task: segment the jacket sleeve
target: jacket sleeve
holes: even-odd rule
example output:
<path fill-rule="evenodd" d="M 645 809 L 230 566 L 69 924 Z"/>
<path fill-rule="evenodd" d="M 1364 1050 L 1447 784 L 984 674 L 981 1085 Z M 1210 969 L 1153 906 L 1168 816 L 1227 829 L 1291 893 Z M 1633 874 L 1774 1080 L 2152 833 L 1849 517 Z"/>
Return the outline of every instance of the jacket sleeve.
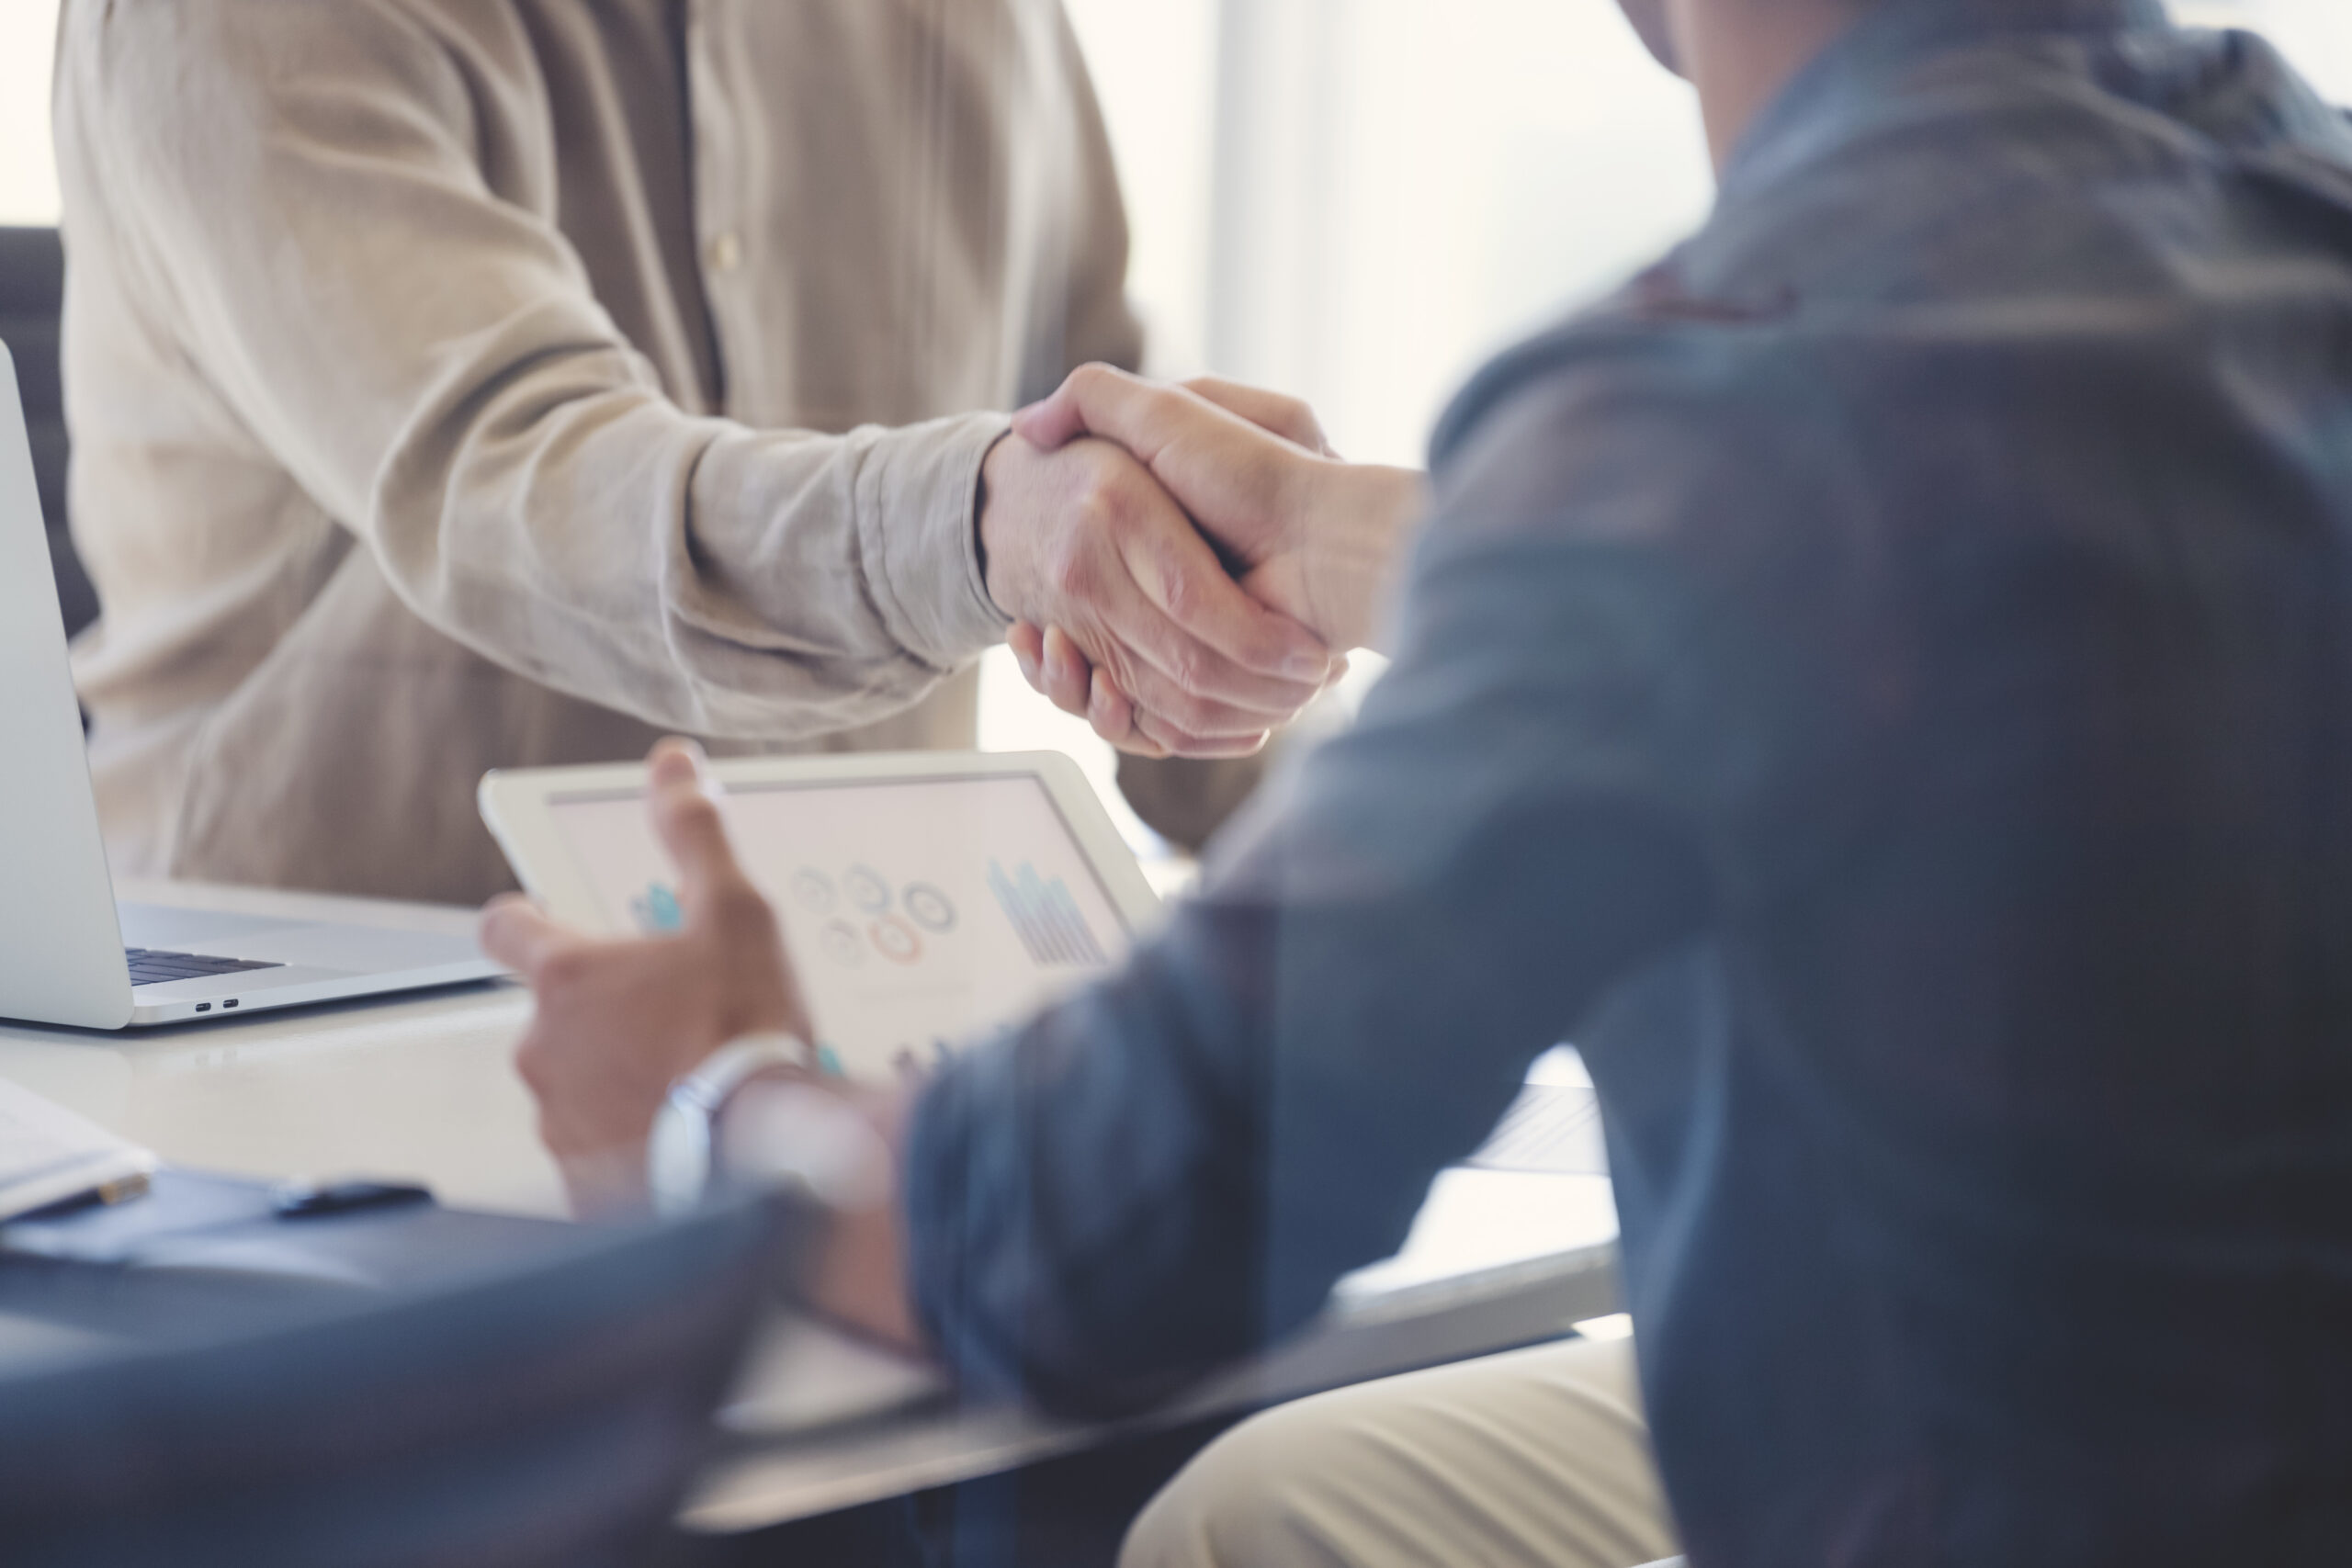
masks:
<path fill-rule="evenodd" d="M 1413 571 L 1399 658 L 1352 729 L 1285 771 L 1222 843 L 1204 889 L 1117 976 L 950 1067 L 917 1105 L 903 1173 L 914 1297 L 935 1342 L 967 1379 L 1087 1411 L 1136 1404 L 1297 1326 L 1319 1309 L 1337 1276 L 1395 1251 L 1438 1171 L 1475 1149 L 1518 1091 L 1532 1058 L 1565 1037 L 1605 987 L 1702 927 L 1715 892 L 1690 786 L 1730 737 L 1705 721 L 1723 700 L 1702 671 L 1700 597 L 1677 540 L 1692 453 L 1663 445 L 1649 397 L 1603 386 L 1519 404 L 1462 467 Z"/>
<path fill-rule="evenodd" d="M 59 94 L 134 265 L 173 313 L 169 330 L 254 443 L 373 551 L 402 601 L 436 629 L 521 675 L 654 723 L 716 736 L 785 739 L 871 720 L 905 705 L 1001 636 L 1004 621 L 984 592 L 972 527 L 979 464 L 1006 423 L 991 413 L 837 435 L 759 431 L 681 411 L 596 302 L 582 262 L 551 223 L 495 191 L 554 180 L 518 152 L 506 74 L 468 70 L 469 51 L 525 48 L 518 27 L 487 6 L 480 22 L 435 21 L 383 0 L 262 6 L 221 0 L 124 0 L 67 8 Z"/>

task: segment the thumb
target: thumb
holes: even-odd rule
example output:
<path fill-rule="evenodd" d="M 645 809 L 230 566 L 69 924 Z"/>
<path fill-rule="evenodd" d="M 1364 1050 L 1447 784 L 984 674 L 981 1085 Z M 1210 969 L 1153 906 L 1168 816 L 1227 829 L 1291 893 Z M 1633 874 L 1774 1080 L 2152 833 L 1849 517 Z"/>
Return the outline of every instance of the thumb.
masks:
<path fill-rule="evenodd" d="M 535 976 L 547 960 L 577 941 L 523 896 L 509 894 L 492 902 L 481 914 L 477 939 L 485 954 L 503 966 L 527 978 Z"/>
<path fill-rule="evenodd" d="M 1149 468 L 1159 450 L 1213 412 L 1210 404 L 1177 389 L 1158 385 L 1107 365 L 1088 364 L 1074 370 L 1050 397 L 1018 412 L 1012 420 L 1015 433 L 1043 450 L 1052 450 L 1087 434 L 1097 436 L 1121 446 Z"/>
<path fill-rule="evenodd" d="M 1067 383 L 1047 398 L 1014 412 L 1012 423 L 1013 434 L 1042 451 L 1052 452 L 1088 433 L 1083 409 Z"/>
<path fill-rule="evenodd" d="M 719 895 L 736 890 L 747 881 L 729 840 L 719 804 L 720 787 L 706 770 L 702 750 L 691 742 L 673 739 L 659 743 L 650 759 L 649 809 L 657 836 L 680 872 L 680 902 L 689 916 L 708 909 Z"/>

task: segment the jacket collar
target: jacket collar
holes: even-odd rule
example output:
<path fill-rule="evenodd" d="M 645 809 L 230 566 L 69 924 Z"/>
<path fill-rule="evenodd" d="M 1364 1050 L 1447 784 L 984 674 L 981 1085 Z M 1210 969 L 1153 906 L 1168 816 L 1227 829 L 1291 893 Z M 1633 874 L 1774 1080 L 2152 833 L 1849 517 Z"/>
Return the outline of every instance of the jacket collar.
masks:
<path fill-rule="evenodd" d="M 1761 184 L 1842 132 L 1853 110 L 1884 96 L 1892 82 L 1922 59 L 1945 51 L 2005 39 L 2041 37 L 2099 38 L 2172 28 L 2161 0 L 1880 0 L 1873 9 L 1802 70 L 1749 127 L 1727 160 L 1719 184 L 1723 197 Z"/>

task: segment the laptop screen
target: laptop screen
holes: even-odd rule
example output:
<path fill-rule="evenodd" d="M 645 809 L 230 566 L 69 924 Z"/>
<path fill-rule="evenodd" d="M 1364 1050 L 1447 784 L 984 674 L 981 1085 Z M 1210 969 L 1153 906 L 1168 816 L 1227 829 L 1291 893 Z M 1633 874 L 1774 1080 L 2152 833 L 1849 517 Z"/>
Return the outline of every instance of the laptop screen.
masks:
<path fill-rule="evenodd" d="M 1013 1021 L 1121 960 L 1133 936 L 1042 781 L 1028 775 L 987 776 L 734 785 L 725 804 L 731 832 L 750 874 L 778 910 L 823 1052 L 851 1076 L 872 1079 L 926 1071 L 952 1047 Z M 631 793 L 553 796 L 550 813 L 565 847 L 594 890 L 610 928 L 658 933 L 680 921 L 673 872 L 651 833 L 640 795 Z"/>

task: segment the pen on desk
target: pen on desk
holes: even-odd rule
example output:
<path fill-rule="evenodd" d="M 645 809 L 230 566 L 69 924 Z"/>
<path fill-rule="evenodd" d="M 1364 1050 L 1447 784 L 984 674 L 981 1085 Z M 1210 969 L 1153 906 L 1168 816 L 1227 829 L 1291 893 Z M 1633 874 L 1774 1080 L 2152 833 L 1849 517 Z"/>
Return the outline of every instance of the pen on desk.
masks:
<path fill-rule="evenodd" d="M 364 1210 L 433 1201 L 433 1195 L 429 1188 L 411 1183 L 363 1180 L 323 1182 L 292 1180 L 278 1183 L 270 1190 L 273 1205 L 281 1218 L 295 1219 L 326 1216 Z"/>

